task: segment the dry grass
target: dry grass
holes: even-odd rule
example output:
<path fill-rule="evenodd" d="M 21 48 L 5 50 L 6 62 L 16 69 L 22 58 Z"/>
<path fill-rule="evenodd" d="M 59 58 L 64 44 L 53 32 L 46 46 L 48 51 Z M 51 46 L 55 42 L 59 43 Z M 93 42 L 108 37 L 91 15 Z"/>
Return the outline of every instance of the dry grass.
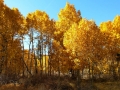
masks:
<path fill-rule="evenodd" d="M 55 89 L 55 87 L 51 87 L 55 85 L 50 85 L 42 84 L 35 86 L 30 86 L 26 88 L 23 86 L 13 86 L 12 84 L 12 86 L 8 84 L 2 86 L 1 85 L 0 90 L 57 90 L 57 86 Z M 66 85 L 61 85 L 61 89 L 58 90 L 73 90 L 71 87 L 71 89 Z"/>
<path fill-rule="evenodd" d="M 23 87 L 22 87 L 18 85 L 14 86 L 14 84 L 5 84 L 7 85 L 2 85 L 0 88 L 0 90 L 24 90 Z"/>
<path fill-rule="evenodd" d="M 57 80 L 54 76 L 54 78 L 49 78 L 49 77 L 41 81 L 40 80 L 37 81 L 35 78 L 31 78 L 32 82 L 32 83 L 27 83 L 29 82 L 27 80 L 26 83 L 22 84 L 15 84 L 17 85 L 10 83 L 12 84 L 8 84 L 0 86 L 0 90 L 76 90 L 76 86 L 75 83 L 77 82 L 66 79 L 64 79 L 64 78 L 60 80 L 60 83 L 57 77 Z M 97 82 L 92 84 L 89 82 L 82 82 L 81 85 L 81 90 L 120 90 L 120 80 L 119 82 L 115 81 L 117 82 Z M 36 80 L 37 83 L 35 85 L 31 84 L 34 83 L 35 83 Z M 25 84 L 27 84 L 27 88 L 26 86 Z M 38 78 L 37 75 L 36 78 Z M 41 82 L 39 83 L 38 83 L 39 81 Z M 59 85 L 59 89 L 58 87 Z"/>
<path fill-rule="evenodd" d="M 30 86 L 26 88 L 22 85 L 16 86 L 8 84 L 2 86 L 1 85 L 0 90 L 49 90 L 44 87 L 46 86 L 40 85 L 39 87 L 37 86 L 33 86 L 35 87 L 31 86 Z"/>
<path fill-rule="evenodd" d="M 95 83 L 95 85 L 98 89 L 99 90 L 120 90 L 120 80 L 119 82 L 115 81 L 117 82 L 107 82 L 99 83 Z"/>
<path fill-rule="evenodd" d="M 60 83 L 57 77 L 50 77 L 44 78 L 43 76 L 43 78 L 39 80 L 39 79 L 36 75 L 36 78 L 32 78 L 32 76 L 30 79 L 26 79 L 26 81 L 25 82 L 21 84 L 17 84 L 15 85 L 11 83 L 12 84 L 8 84 L 0 86 L 0 90 L 59 90 L 57 89 L 62 90 L 73 90 L 73 86 L 72 88 L 71 84 L 69 84 L 68 80 L 63 80 L 65 79 L 60 80 Z M 20 81 L 22 82 L 25 81 L 21 79 Z M 37 77 L 37 81 L 36 79 Z"/>

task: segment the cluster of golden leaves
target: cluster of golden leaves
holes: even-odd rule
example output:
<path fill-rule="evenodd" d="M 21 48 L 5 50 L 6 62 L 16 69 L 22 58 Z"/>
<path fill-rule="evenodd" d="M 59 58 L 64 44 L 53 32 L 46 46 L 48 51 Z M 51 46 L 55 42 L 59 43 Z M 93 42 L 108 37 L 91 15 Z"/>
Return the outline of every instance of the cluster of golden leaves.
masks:
<path fill-rule="evenodd" d="M 88 65 L 89 62 L 95 64 L 98 62 L 98 64 L 100 60 L 106 58 L 109 60 L 115 59 L 117 53 L 120 53 L 120 16 L 116 16 L 114 20 L 112 22 L 110 21 L 101 23 L 100 26 L 97 26 L 93 20 L 88 20 L 83 18 L 81 19 L 79 15 L 79 20 L 76 24 L 75 20 L 74 22 L 72 17 L 71 19 L 72 23 L 71 22 L 69 28 L 66 29 L 67 25 L 66 26 L 66 27 L 62 29 L 65 30 L 62 39 L 63 37 L 63 44 L 64 46 L 67 50 L 69 52 L 74 56 L 76 57 L 74 61 L 79 60 L 78 63 L 80 63 L 75 65 L 79 65 L 78 68 L 82 67 L 80 66 L 84 66 Z M 60 17 L 64 17 L 65 16 L 66 18 L 68 17 L 68 21 L 70 18 L 71 14 L 62 14 L 63 10 L 66 10 L 67 7 L 72 10 L 74 10 L 69 7 L 69 5 L 72 7 L 72 6 L 73 5 L 67 4 L 65 8 L 65 9 L 62 9 L 60 13 Z M 66 20 L 66 23 L 68 23 L 67 18 Z M 88 63 L 83 63 L 86 62 L 86 59 Z M 59 31 L 59 33 L 61 29 L 60 27 Z M 61 23 L 63 23 L 62 21 L 61 19 Z M 75 13 L 74 15 L 76 16 Z M 64 24 L 65 26 L 65 21 Z M 68 15 L 70 16 L 66 16 Z"/>
<path fill-rule="evenodd" d="M 23 29 L 22 24 L 23 26 L 23 19 L 24 19 L 23 17 L 17 8 L 10 9 L 10 8 L 5 5 L 4 4 L 3 2 L 5 1 L 1 0 L 0 1 L 0 60 L 1 58 L 0 62 L 0 65 L 1 69 L 4 68 L 9 68 L 11 71 L 12 73 L 13 68 L 18 67 L 20 71 L 21 67 L 20 65 L 22 65 L 20 58 L 21 58 L 21 44 L 18 38 L 14 39 L 15 36 L 20 34 L 18 33 Z"/>

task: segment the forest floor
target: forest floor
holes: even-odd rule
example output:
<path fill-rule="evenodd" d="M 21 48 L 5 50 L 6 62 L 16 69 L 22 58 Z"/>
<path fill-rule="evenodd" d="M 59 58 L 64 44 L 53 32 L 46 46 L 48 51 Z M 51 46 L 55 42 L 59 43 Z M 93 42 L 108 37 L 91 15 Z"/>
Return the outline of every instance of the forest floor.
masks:
<path fill-rule="evenodd" d="M 38 80 L 40 79 L 32 79 L 32 84 L 29 78 L 29 80 L 25 80 L 27 81 L 23 84 L 13 83 L 5 84 L 0 86 L 0 90 L 77 90 L 76 81 L 74 80 L 70 80 L 69 78 L 69 80 L 65 78 L 66 79 L 62 78 L 61 79 L 55 78 L 57 79 L 53 78 L 47 78 L 41 81 Z M 120 90 L 120 81 L 116 81 L 110 82 L 111 81 L 107 82 L 109 81 L 105 82 L 93 82 L 93 83 L 90 81 L 85 82 L 83 80 L 80 84 L 80 88 L 82 88 L 79 90 Z"/>
<path fill-rule="evenodd" d="M 52 85 L 44 83 L 39 84 L 34 86 L 28 86 L 27 88 L 22 85 L 17 85 L 15 86 L 14 84 L 10 84 L 2 85 L 0 88 L 0 90 L 56 90 L 58 89 L 57 88 L 54 84 Z M 81 88 L 81 90 L 120 90 L 120 81 L 119 83 L 117 82 L 105 82 L 103 83 L 95 83 L 92 85 L 88 83 L 82 83 Z M 57 90 L 75 90 L 76 90 L 75 84 L 73 83 L 68 83 L 70 84 L 66 85 L 67 84 L 59 86 L 62 88 Z"/>

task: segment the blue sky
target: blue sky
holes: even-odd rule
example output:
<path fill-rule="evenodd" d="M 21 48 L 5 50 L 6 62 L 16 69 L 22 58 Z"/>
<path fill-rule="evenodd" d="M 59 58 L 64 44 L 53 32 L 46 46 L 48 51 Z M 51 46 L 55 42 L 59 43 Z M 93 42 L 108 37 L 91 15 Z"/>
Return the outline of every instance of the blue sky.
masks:
<path fill-rule="evenodd" d="M 56 21 L 58 17 L 57 16 L 60 10 L 60 9 L 64 8 L 64 7 L 67 1 L 68 2 L 71 4 L 75 4 L 74 5 L 76 9 L 76 10 L 80 10 L 83 18 L 92 19 L 96 22 L 97 26 L 98 25 L 102 22 L 104 21 L 113 20 L 116 15 L 120 15 L 120 0 L 4 0 L 4 2 L 7 6 L 11 8 L 14 7 L 18 8 L 21 13 L 25 16 L 30 12 L 34 12 L 35 10 L 39 10 L 44 11 L 48 14 L 50 18 L 54 18 Z"/>

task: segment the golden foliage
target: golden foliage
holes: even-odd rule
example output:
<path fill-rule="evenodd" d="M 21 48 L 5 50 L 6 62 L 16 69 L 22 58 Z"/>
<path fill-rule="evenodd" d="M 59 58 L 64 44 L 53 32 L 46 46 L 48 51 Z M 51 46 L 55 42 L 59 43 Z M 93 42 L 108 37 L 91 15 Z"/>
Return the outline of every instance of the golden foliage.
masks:
<path fill-rule="evenodd" d="M 0 3 L 0 57 L 0 67 L 1 69 L 5 68 L 9 68 L 12 72 L 19 72 L 24 68 L 20 66 L 26 63 L 28 67 L 28 69 L 35 67 L 35 61 L 37 60 L 38 67 L 40 67 L 39 69 L 43 68 L 47 69 L 49 65 L 48 64 L 50 64 L 53 69 L 56 70 L 60 70 L 63 72 L 67 72 L 68 68 L 73 68 L 82 70 L 86 67 L 90 66 L 90 68 L 92 67 L 96 68 L 95 71 L 97 72 L 101 70 L 101 68 L 105 68 L 107 70 L 109 66 L 103 62 L 109 62 L 109 63 L 116 59 L 116 54 L 120 52 L 120 16 L 116 16 L 113 21 L 102 22 L 98 27 L 93 20 L 88 20 L 84 18 L 81 17 L 81 15 L 80 11 L 76 11 L 75 6 L 68 3 L 67 2 L 65 8 L 61 9 L 58 15 L 58 20 L 56 20 L 50 19 L 46 12 L 37 10 L 35 12 L 29 13 L 28 13 L 27 17 L 23 17 L 17 8 L 10 9 L 10 8 L 5 5 L 4 4 L 4 0 L 1 0 Z M 24 52 L 24 46 L 22 46 L 22 40 L 24 39 L 24 35 L 29 33 L 30 29 L 33 29 L 39 33 L 39 37 L 30 37 L 32 44 L 34 43 L 34 40 L 40 40 L 40 45 L 38 45 L 41 51 L 40 50 L 40 55 L 44 56 L 42 51 L 44 48 L 44 50 L 48 49 L 48 51 L 49 57 L 46 57 L 46 60 L 50 59 L 48 63 L 48 60 L 45 67 L 45 57 L 43 57 L 43 67 L 42 64 L 38 61 L 42 61 L 38 59 L 36 59 L 36 55 L 35 50 L 33 54 L 34 47 L 32 50 L 32 54 L 31 52 L 26 50 Z M 21 62 L 21 58 L 24 59 L 25 63 Z M 100 66 L 102 65 L 106 66 L 104 67 Z M 14 68 L 17 67 L 17 69 Z"/>

